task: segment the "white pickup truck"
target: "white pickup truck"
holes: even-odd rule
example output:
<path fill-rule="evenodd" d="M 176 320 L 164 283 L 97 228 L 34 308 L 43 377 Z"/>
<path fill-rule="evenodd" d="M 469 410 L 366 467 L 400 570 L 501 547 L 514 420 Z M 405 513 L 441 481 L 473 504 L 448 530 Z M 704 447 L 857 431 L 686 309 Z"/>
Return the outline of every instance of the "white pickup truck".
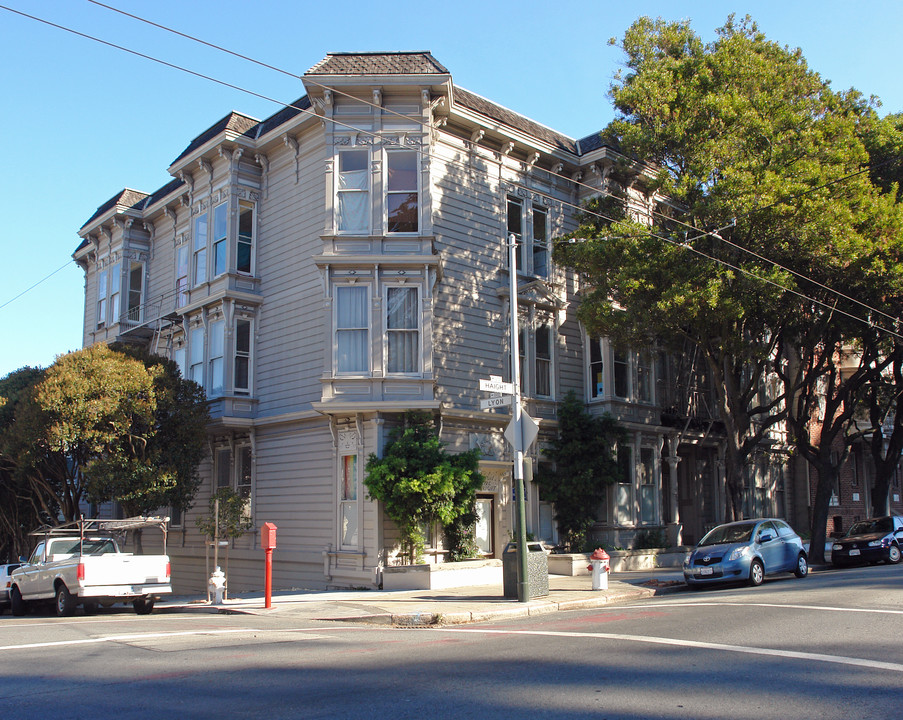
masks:
<path fill-rule="evenodd" d="M 74 523 L 31 533 L 41 538 L 30 557 L 11 574 L 9 596 L 12 615 L 23 615 L 30 604 L 54 602 L 57 616 L 69 616 L 80 603 L 87 614 L 94 612 L 100 604 L 107 606 L 120 602 L 133 604 L 135 611 L 140 614 L 150 613 L 158 596 L 172 592 L 170 562 L 167 555 L 137 555 L 120 551 L 112 532 L 151 527 L 159 528 L 163 533 L 165 554 L 166 524 L 169 518 L 146 518 L 142 517 L 115 521 L 82 519 Z"/>

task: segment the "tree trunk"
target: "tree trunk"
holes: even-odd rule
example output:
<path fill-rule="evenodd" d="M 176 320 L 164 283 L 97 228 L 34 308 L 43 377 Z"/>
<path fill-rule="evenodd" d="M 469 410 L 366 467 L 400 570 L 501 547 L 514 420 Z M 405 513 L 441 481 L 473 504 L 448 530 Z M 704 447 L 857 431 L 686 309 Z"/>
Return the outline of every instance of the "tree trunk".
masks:
<path fill-rule="evenodd" d="M 831 497 L 838 475 L 839 468 L 828 461 L 823 461 L 815 465 L 818 475 L 815 498 L 813 506 L 809 555 L 810 564 L 825 564 L 826 529 Z"/>

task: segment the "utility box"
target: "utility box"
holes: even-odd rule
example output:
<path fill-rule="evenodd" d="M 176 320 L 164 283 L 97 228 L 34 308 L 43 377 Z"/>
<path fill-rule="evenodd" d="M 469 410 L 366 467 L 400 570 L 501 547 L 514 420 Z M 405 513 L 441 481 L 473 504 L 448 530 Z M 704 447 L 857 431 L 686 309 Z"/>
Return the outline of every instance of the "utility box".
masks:
<path fill-rule="evenodd" d="M 265 522 L 261 527 L 261 548 L 265 550 L 271 550 L 276 548 L 276 536 L 277 526 L 270 522 Z"/>
<path fill-rule="evenodd" d="M 548 558 L 541 542 L 527 541 L 527 572 L 528 576 L 526 580 L 527 599 L 549 596 L 548 567 Z M 507 543 L 502 555 L 504 598 L 509 599 L 518 599 L 518 570 L 517 543 Z"/>

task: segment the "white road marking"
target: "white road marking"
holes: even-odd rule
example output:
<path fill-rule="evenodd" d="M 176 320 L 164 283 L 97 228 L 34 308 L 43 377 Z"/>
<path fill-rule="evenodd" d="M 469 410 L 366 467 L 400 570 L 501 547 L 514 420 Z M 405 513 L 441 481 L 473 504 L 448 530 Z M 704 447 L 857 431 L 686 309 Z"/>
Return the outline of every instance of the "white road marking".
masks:
<path fill-rule="evenodd" d="M 126 635 L 116 635 L 84 639 L 0 646 L 0 651 L 55 647 L 131 641 L 150 639 L 171 638 L 188 636 L 215 635 L 256 632 L 264 632 L 253 628 L 232 629 L 197 631 L 188 631 L 164 633 L 141 633 Z"/>
<path fill-rule="evenodd" d="M 886 662 L 859 658 L 766 648 L 762 648 L 661 637 L 607 633 L 589 633 L 558 631 L 500 630 L 470 628 L 436 628 L 441 632 L 464 633 L 478 633 L 508 635 L 528 635 L 611 640 L 672 646 L 684 648 L 706 649 L 782 658 L 824 662 L 884 670 L 903 673 L 903 664 Z"/>
<path fill-rule="evenodd" d="M 835 606 L 826 606 L 753 602 L 709 601 L 689 602 L 669 601 L 660 604 L 668 607 L 717 607 L 721 606 L 736 607 L 756 607 L 790 609 L 856 613 L 898 615 L 903 615 L 903 610 L 860 608 L 855 608 Z M 642 607 L 648 609 L 650 605 L 619 605 L 620 608 L 638 608 Z"/>

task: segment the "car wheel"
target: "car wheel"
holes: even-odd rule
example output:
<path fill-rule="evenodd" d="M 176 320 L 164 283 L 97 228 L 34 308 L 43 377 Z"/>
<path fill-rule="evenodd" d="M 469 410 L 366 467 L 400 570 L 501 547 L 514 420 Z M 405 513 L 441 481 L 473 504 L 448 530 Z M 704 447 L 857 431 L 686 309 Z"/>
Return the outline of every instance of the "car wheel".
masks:
<path fill-rule="evenodd" d="M 26 611 L 26 605 L 18 588 L 18 587 L 13 586 L 10 591 L 11 614 L 14 616 L 23 616 Z"/>
<path fill-rule="evenodd" d="M 70 616 L 73 614 L 75 607 L 75 601 L 65 585 L 61 583 L 57 589 L 56 600 L 56 609 L 57 615 L 61 617 Z"/>
<path fill-rule="evenodd" d="M 806 557 L 804 553 L 801 553 L 798 555 L 797 566 L 794 572 L 797 578 L 803 578 L 807 576 L 808 572 L 808 565 Z"/>
<path fill-rule="evenodd" d="M 750 565 L 749 578 L 749 584 L 755 587 L 759 586 L 763 583 L 765 572 L 763 563 L 758 559 L 754 559 Z"/>
<path fill-rule="evenodd" d="M 137 614 L 142 615 L 150 614 L 154 607 L 154 600 L 150 599 L 139 598 L 134 601 L 133 604 L 134 609 Z"/>
<path fill-rule="evenodd" d="M 901 553 L 900 548 L 896 544 L 892 544 L 888 550 L 887 562 L 890 564 L 896 564 L 900 562 L 901 558 Z"/>

